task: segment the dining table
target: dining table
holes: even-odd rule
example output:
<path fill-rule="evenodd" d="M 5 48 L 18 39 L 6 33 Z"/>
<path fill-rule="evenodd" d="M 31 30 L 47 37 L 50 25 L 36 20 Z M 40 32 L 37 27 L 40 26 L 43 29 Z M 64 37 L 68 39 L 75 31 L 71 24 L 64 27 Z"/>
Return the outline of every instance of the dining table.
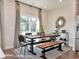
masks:
<path fill-rule="evenodd" d="M 30 43 L 31 48 L 30 48 L 29 52 L 35 55 L 37 54 L 34 52 L 34 40 L 38 38 L 55 38 L 59 36 L 60 35 L 54 34 L 45 34 L 43 35 L 25 35 L 25 38 L 27 38 L 31 40 L 31 45 Z"/>

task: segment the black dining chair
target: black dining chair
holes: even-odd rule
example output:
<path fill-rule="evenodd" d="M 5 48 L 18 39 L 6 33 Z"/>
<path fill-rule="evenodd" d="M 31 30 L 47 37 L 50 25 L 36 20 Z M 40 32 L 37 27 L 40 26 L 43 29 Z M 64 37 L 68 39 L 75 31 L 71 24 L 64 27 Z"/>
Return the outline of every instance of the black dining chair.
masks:
<path fill-rule="evenodd" d="M 24 46 L 24 56 L 26 52 L 26 46 L 28 48 L 29 43 L 27 42 L 26 41 L 26 40 L 23 35 L 19 35 L 18 37 L 21 49 L 20 52 L 20 54 Z"/>
<path fill-rule="evenodd" d="M 25 35 L 32 35 L 32 33 L 25 33 Z M 26 38 L 26 42 L 30 42 L 32 41 Z"/>
<path fill-rule="evenodd" d="M 45 35 L 45 32 L 38 32 L 37 35 Z M 42 38 L 38 41 L 45 41 L 46 39 L 47 38 Z"/>
<path fill-rule="evenodd" d="M 32 35 L 32 33 L 25 33 L 25 35 Z"/>
<path fill-rule="evenodd" d="M 32 35 L 32 33 L 25 33 L 26 36 L 28 35 Z M 26 37 L 26 41 L 27 42 L 31 42 L 30 38 L 28 41 Z M 34 41 L 35 43 L 35 40 Z"/>
<path fill-rule="evenodd" d="M 27 42 L 31 43 L 31 39 L 26 38 L 26 42 Z M 33 34 L 31 33 L 25 33 L 26 36 L 31 35 Z M 34 43 L 36 40 L 33 40 Z M 31 49 L 30 45 L 29 48 Z"/>

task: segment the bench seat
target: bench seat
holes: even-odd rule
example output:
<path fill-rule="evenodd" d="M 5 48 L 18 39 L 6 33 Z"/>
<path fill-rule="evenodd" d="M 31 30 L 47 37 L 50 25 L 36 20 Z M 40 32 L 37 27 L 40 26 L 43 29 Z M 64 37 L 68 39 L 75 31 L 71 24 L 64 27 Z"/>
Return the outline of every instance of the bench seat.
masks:
<path fill-rule="evenodd" d="M 51 42 L 47 42 L 42 44 L 36 47 L 38 47 L 42 49 L 47 48 L 53 46 L 64 43 L 64 41 L 60 40 L 59 41 Z"/>
<path fill-rule="evenodd" d="M 39 48 L 43 49 L 42 52 L 42 56 L 41 57 L 45 59 L 47 59 L 45 55 L 45 52 L 50 51 L 50 50 L 58 48 L 58 50 L 62 51 L 61 44 L 65 42 L 61 40 L 53 42 L 47 42 L 37 46 Z M 52 48 L 49 48 L 50 47 Z M 47 50 L 47 48 L 48 48 L 48 49 Z"/>

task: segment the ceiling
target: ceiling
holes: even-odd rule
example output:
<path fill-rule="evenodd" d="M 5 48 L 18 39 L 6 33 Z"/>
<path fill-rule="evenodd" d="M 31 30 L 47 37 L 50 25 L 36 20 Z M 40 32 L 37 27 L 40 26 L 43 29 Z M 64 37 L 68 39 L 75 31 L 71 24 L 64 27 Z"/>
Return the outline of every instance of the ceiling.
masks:
<path fill-rule="evenodd" d="M 69 2 L 70 4 L 72 0 L 63 0 L 60 4 L 59 0 L 18 0 L 20 1 L 34 6 L 47 10 L 51 10 L 56 8 L 65 6 L 69 4 Z"/>

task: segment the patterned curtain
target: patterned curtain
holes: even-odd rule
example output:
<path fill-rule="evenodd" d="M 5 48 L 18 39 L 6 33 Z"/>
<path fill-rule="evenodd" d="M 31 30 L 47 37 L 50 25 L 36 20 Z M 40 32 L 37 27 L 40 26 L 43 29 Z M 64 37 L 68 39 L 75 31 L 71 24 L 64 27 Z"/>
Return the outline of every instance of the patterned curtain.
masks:
<path fill-rule="evenodd" d="M 17 48 L 19 45 L 18 36 L 20 33 L 20 6 L 19 2 L 16 1 L 16 18 L 15 31 L 15 35 L 14 44 L 14 48 Z"/>

